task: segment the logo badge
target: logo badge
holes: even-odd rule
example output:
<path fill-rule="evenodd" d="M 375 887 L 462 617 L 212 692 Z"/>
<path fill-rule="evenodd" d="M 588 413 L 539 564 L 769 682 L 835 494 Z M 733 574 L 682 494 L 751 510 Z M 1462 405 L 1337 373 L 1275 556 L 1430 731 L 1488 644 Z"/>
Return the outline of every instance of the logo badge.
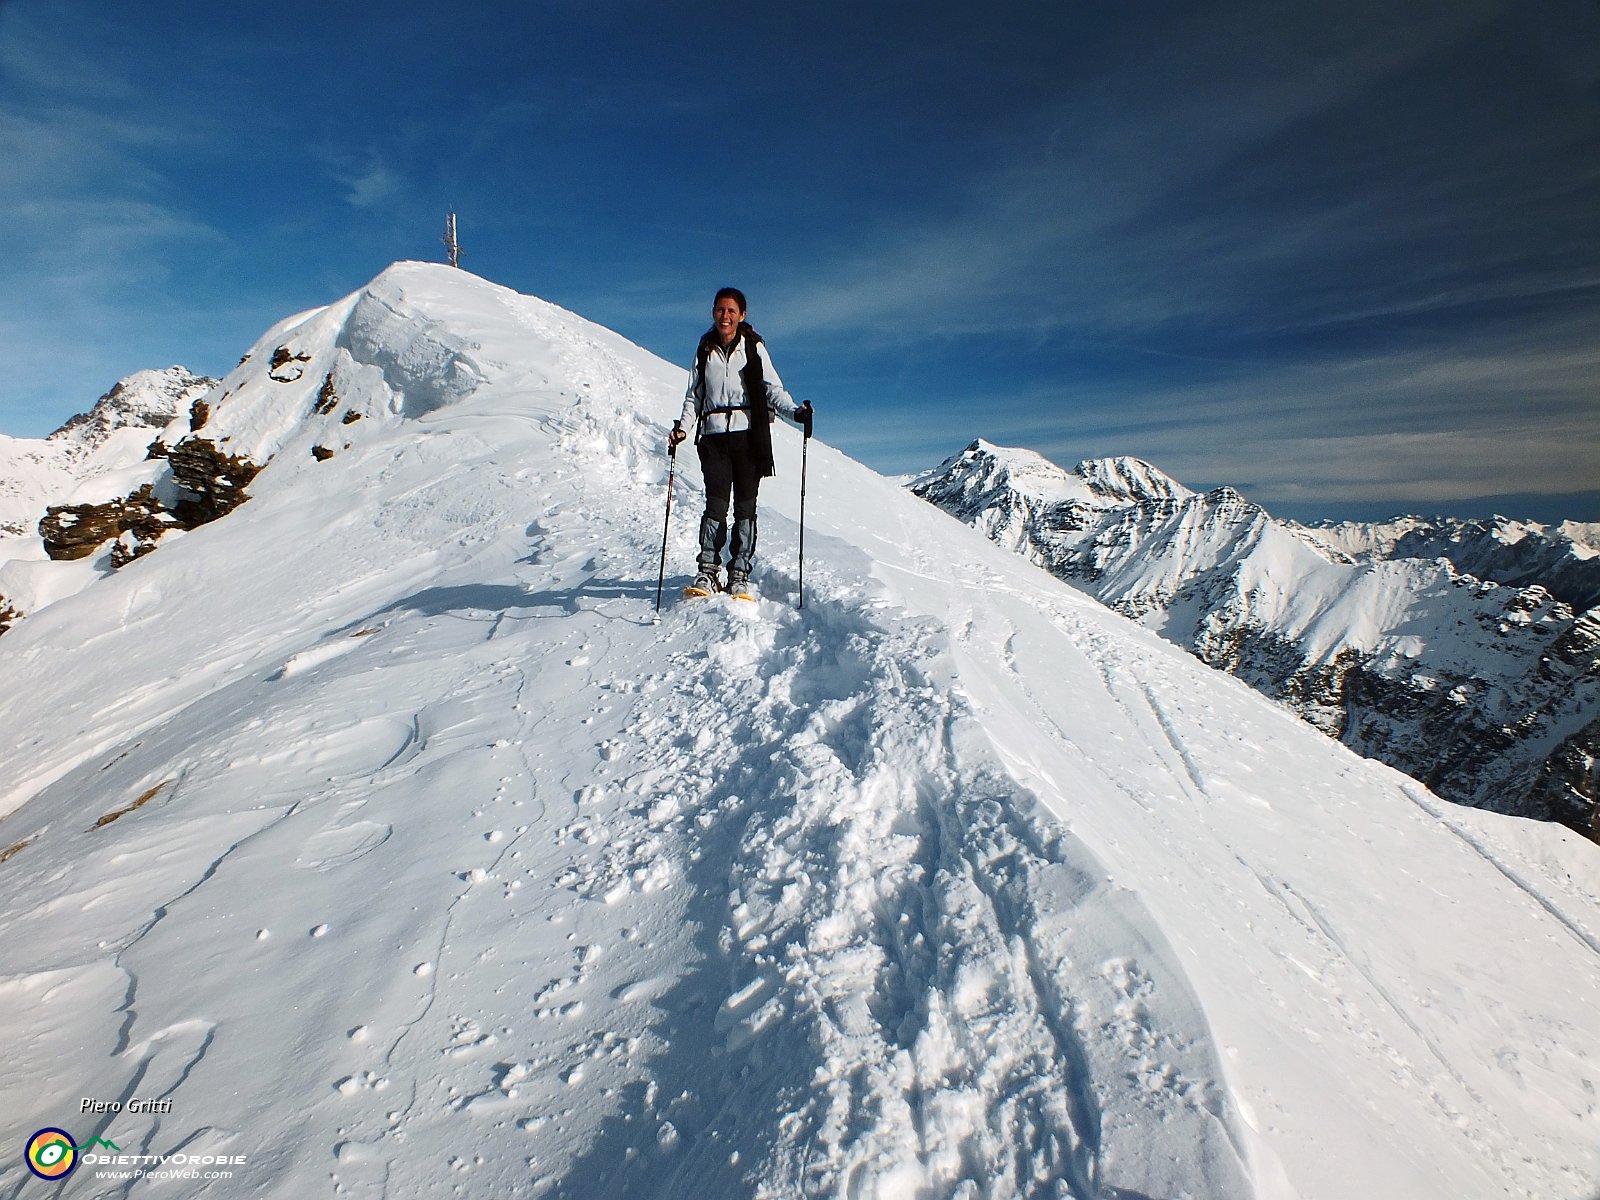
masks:
<path fill-rule="evenodd" d="M 26 1162 L 31 1172 L 42 1179 L 56 1181 L 64 1179 L 70 1175 L 78 1164 L 78 1151 L 70 1135 L 58 1128 L 44 1128 L 31 1135 L 26 1148 Z"/>

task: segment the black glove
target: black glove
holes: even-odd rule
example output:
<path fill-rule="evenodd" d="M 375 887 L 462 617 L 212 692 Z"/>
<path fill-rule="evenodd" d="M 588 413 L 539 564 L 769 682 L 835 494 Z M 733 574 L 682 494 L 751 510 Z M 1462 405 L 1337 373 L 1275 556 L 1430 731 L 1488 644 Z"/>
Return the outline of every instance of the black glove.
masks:
<path fill-rule="evenodd" d="M 669 447 L 674 450 L 686 439 L 687 435 L 682 427 L 681 420 L 675 420 L 669 435 Z"/>
<path fill-rule="evenodd" d="M 795 419 L 803 428 L 804 436 L 808 438 L 812 436 L 812 429 L 814 417 L 814 409 L 811 401 L 805 401 L 795 412 Z"/>

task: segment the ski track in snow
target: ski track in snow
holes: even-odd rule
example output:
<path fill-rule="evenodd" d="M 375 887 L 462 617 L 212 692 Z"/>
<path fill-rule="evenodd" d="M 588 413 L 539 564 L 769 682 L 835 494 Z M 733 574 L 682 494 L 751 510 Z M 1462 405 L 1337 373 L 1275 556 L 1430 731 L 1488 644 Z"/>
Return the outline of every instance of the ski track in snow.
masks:
<path fill-rule="evenodd" d="M 1344 924 L 1340 877 L 1301 873 L 1277 839 L 1282 805 L 1328 799 L 1251 792 L 1249 764 L 1282 719 L 1230 681 L 1189 698 L 1198 666 L 1117 632 L 1117 621 L 1063 590 L 1028 589 L 1015 567 L 972 584 L 967 546 L 910 501 L 860 525 L 859 542 L 808 530 L 807 608 L 795 611 L 790 445 L 764 495 L 759 603 L 675 602 L 650 625 L 666 477 L 659 450 L 672 390 L 610 335 L 545 307 L 492 294 L 477 319 L 550 348 L 523 376 L 474 345 L 431 347 L 422 335 L 383 369 L 384 388 L 402 388 L 407 356 L 489 388 L 467 411 L 380 393 L 420 429 L 354 453 L 382 505 L 310 514 L 299 579 L 330 579 L 198 637 L 203 663 L 177 673 L 133 640 L 159 613 L 160 588 L 130 569 L 90 641 L 143 664 L 123 691 L 73 700 L 59 721 L 69 734 L 16 782 L 0 871 L 0 935 L 16 954 L 0 981 L 0 1010 L 15 1044 L 0 1103 L 23 1117 L 76 1110 L 78 1096 L 174 1098 L 172 1114 L 83 1118 L 66 1127 L 146 1153 L 248 1153 L 238 1179 L 168 1188 L 192 1196 L 796 1197 L 1102 1200 L 1341 1200 L 1366 1175 L 1351 1134 L 1412 1122 L 1429 1148 L 1444 1128 L 1478 1153 L 1464 1168 L 1375 1145 L 1397 1195 L 1536 1195 L 1539 1182 L 1583 1183 L 1494 1136 L 1495 1077 L 1418 1012 L 1423 985 Z M 1593 953 L 1583 919 L 1418 791 L 1386 813 L 1394 836 L 1443 820 L 1472 865 L 1485 863 Z M 1344 1058 L 1283 1079 L 1387 1081 L 1384 1102 L 1338 1093 L 1305 1118 L 1256 1079 L 1337 1035 Z M 1578 1034 L 1553 1022 L 1534 1038 L 1507 1016 L 1495 1069 L 1541 1078 Z M 680 456 L 669 563 L 692 560 L 698 469 Z M 1369 832 L 1338 830 L 1336 809 L 1320 832 L 1338 865 Z M 294 325 L 295 348 L 314 354 L 341 311 Z M 35 1186 L 18 1162 L 0 1164 L 0 1196 L 22 1197 Z M 98 1198 L 156 1189 L 83 1177 L 72 1194 Z M 815 487 L 848 468 L 813 452 Z M 271 520 L 268 496 L 228 520 Z M 152 560 L 182 562 L 205 530 Z"/>
<path fill-rule="evenodd" d="M 1419 808 L 1450 831 L 1510 882 L 1532 902 L 1549 914 L 1582 946 L 1595 956 L 1600 956 L 1600 938 L 1585 928 L 1556 902 L 1510 866 L 1482 840 L 1450 817 L 1439 802 L 1426 799 L 1421 788 L 1407 785 L 1399 789 Z"/>

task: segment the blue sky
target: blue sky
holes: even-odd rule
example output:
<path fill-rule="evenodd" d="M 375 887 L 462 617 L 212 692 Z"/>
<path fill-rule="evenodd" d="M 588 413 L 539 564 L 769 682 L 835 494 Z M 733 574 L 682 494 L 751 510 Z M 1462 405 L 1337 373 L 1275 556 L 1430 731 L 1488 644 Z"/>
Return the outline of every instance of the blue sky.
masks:
<path fill-rule="evenodd" d="M 9 237 L 0 264 L 0 432 L 39 437 L 132 370 L 176 362 L 219 374 L 274 320 L 350 293 L 397 258 L 437 259 L 444 212 L 459 212 L 466 268 L 596 319 L 665 357 L 687 363 L 717 285 L 740 285 L 791 390 L 817 403 L 820 435 L 886 473 L 931 467 L 975 437 L 1035 448 L 1065 465 L 1105 453 L 1143 456 L 1195 487 L 1230 483 L 1284 516 L 1379 515 L 1405 510 L 1600 519 L 1600 15 L 1591 0 L 1175 3 L 681 5 L 676 3 L 472 3 L 462 15 L 415 3 L 107 3 L 0 0 L 0 205 Z"/>

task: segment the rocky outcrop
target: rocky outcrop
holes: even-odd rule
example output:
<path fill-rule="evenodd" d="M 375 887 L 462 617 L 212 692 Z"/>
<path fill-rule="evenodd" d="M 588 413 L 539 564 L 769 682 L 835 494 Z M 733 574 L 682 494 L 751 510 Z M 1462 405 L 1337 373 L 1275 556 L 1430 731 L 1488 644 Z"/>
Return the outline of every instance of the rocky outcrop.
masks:
<path fill-rule="evenodd" d="M 119 535 L 122 504 L 117 500 L 101 504 L 49 506 L 39 524 L 38 531 L 50 559 L 60 561 L 88 557 L 107 541 Z"/>
<path fill-rule="evenodd" d="M 1570 827 L 1584 831 L 1593 840 L 1600 842 L 1600 773 L 1600 719 L 1596 719 L 1561 742 L 1546 760 L 1535 782 L 1532 797 L 1551 812 L 1553 818 Z"/>
<path fill-rule="evenodd" d="M 23 614 L 8 600 L 0 594 L 0 634 L 4 634 L 16 620 L 20 619 Z"/>
<path fill-rule="evenodd" d="M 1230 672 L 1359 752 L 1412 774 L 1448 800 L 1561 823 L 1600 839 L 1600 610 L 1575 611 L 1539 579 L 1541 564 L 1566 596 L 1587 597 L 1592 551 L 1570 534 L 1501 519 L 1480 524 L 1402 518 L 1381 527 L 1306 527 L 1278 521 L 1228 487 L 1200 495 L 1174 484 L 1153 467 L 1123 459 L 1084 463 L 1070 473 L 1033 454 L 979 443 L 910 484 L 913 491 L 1222 670 Z M 1481 579 L 1454 566 L 1455 560 L 1514 565 L 1516 587 Z M 1387 557 L 1411 549 L 1419 558 Z"/>
<path fill-rule="evenodd" d="M 158 500 L 154 486 L 146 483 L 127 496 L 100 503 L 50 506 L 37 528 L 48 555 L 55 560 L 72 560 L 88 557 L 108 541 L 116 540 L 111 551 L 111 564 L 118 568 L 151 551 L 163 534 L 173 527 L 190 529 L 220 518 L 249 498 L 245 489 L 261 468 L 245 457 L 226 454 L 209 440 L 191 435 L 164 451 L 182 497 L 169 509 Z"/>
<path fill-rule="evenodd" d="M 314 415 L 326 415 L 332 412 L 339 402 L 334 379 L 334 375 L 331 370 L 325 377 L 312 410 Z"/>
<path fill-rule="evenodd" d="M 272 379 L 281 383 L 291 383 L 303 378 L 306 364 L 311 361 L 312 355 L 291 350 L 285 346 L 280 346 L 275 349 L 269 364 L 269 374 Z"/>
<path fill-rule="evenodd" d="M 1359 752 L 1410 774 L 1444 797 L 1483 808 L 1565 824 L 1600 840 L 1599 717 L 1564 736 L 1562 731 L 1588 711 L 1582 695 L 1600 678 L 1600 630 L 1592 613 L 1573 620 L 1514 686 L 1492 684 L 1473 672 L 1430 667 L 1422 661 L 1405 671 L 1384 670 L 1369 656 L 1347 646 L 1326 662 L 1306 662 L 1303 646 L 1271 629 L 1219 619 L 1190 648 L 1209 665 L 1230 672 Z"/>
<path fill-rule="evenodd" d="M 172 511 L 179 524 L 186 528 L 192 528 L 224 516 L 249 498 L 245 489 L 262 468 L 245 457 L 226 454 L 211 440 L 191 435 L 168 449 L 167 458 L 176 481 L 185 494 Z"/>
<path fill-rule="evenodd" d="M 39 525 L 39 533 L 49 557 L 54 560 L 74 560 L 88 557 L 107 541 L 117 539 L 112 554 L 112 564 L 119 567 L 153 549 L 157 540 L 175 523 L 173 517 L 158 503 L 153 486 L 146 484 L 126 497 L 98 504 L 50 506 Z"/>

